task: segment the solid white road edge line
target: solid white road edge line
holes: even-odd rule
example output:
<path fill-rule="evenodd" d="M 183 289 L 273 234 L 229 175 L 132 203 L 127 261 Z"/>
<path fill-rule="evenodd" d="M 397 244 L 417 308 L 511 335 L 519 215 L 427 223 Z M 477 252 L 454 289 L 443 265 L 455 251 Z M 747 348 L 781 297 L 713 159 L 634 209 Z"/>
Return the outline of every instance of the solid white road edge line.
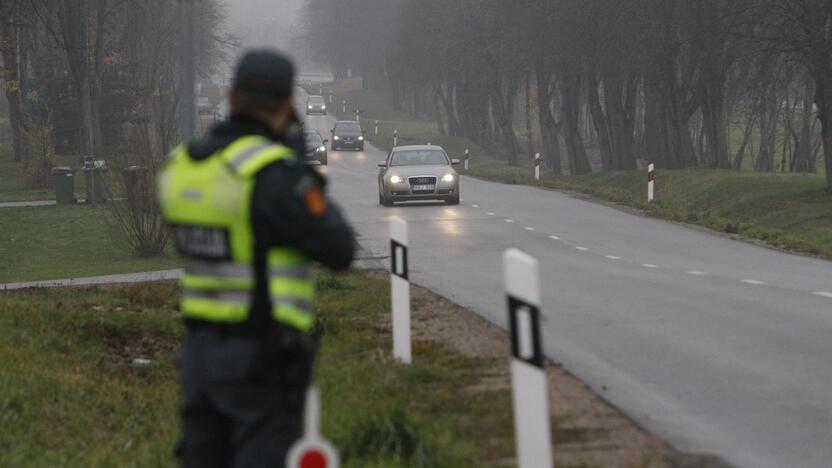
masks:
<path fill-rule="evenodd" d="M 828 298 L 832 298 L 832 292 L 819 291 L 812 293 L 815 295 Z"/>
<path fill-rule="evenodd" d="M 606 258 L 612 260 L 619 260 L 622 258 L 617 256 L 611 255 L 607 255 Z"/>
<path fill-rule="evenodd" d="M 578 246 L 574 248 L 577 250 L 580 251 L 587 251 L 588 249 L 589 248 Z"/>
<path fill-rule="evenodd" d="M 692 270 L 690 271 L 686 271 L 686 273 L 692 275 L 697 276 L 701 276 L 706 274 L 706 273 L 702 271 Z"/>
<path fill-rule="evenodd" d="M 644 263 L 646 264 L 642 264 L 643 267 L 648 268 L 658 268 L 659 266 L 654 264 Z"/>
<path fill-rule="evenodd" d="M 533 227 L 531 227 L 527 226 L 526 228 L 525 226 L 525 230 L 529 231 L 533 231 L 537 230 Z"/>
<path fill-rule="evenodd" d="M 561 238 L 557 236 L 553 235 L 550 235 L 549 238 L 555 240 L 560 240 Z"/>

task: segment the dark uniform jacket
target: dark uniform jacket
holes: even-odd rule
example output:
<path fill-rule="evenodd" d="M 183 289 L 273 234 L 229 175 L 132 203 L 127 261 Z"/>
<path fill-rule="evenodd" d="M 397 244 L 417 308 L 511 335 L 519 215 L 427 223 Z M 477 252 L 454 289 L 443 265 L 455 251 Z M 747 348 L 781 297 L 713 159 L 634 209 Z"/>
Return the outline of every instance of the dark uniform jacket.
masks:
<path fill-rule="evenodd" d="M 317 195 L 325 193 L 326 179 L 315 170 L 303 163 L 304 145 L 302 132 L 297 131 L 286 136 L 273 134 L 266 125 L 247 117 L 233 116 L 229 121 L 219 124 L 204 139 L 190 143 L 188 149 L 191 157 L 198 160 L 207 158 L 239 138 L 248 135 L 261 135 L 293 149 L 297 157 L 293 160 L 282 160 L 264 168 L 257 174 L 253 194 L 251 216 L 255 238 L 255 271 L 257 280 L 249 324 L 239 328 L 252 332 L 267 329 L 270 321 L 270 306 L 266 276 L 266 251 L 273 246 L 291 246 L 305 254 L 307 258 L 334 270 L 343 270 L 349 267 L 355 253 L 356 244 L 352 230 L 346 222 L 337 206 L 329 200 Z M 309 191 L 313 191 L 316 197 L 309 197 Z"/>

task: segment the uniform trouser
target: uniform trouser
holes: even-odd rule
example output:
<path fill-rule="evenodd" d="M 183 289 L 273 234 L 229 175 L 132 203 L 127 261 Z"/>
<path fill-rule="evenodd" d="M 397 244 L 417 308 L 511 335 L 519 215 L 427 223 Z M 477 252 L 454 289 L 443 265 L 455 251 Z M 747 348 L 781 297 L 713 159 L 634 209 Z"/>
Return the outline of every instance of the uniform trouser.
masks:
<path fill-rule="evenodd" d="M 181 415 L 183 427 L 182 439 L 177 452 L 183 467 L 211 468 L 216 467 L 250 468 L 257 467 L 283 467 L 287 452 L 302 433 L 302 404 L 303 398 L 297 394 L 305 389 L 297 386 L 288 387 L 279 381 L 255 382 L 249 377 L 251 364 L 257 355 L 257 341 L 253 338 L 224 335 L 212 330 L 190 330 L 186 334 L 182 349 L 180 378 L 181 382 Z"/>

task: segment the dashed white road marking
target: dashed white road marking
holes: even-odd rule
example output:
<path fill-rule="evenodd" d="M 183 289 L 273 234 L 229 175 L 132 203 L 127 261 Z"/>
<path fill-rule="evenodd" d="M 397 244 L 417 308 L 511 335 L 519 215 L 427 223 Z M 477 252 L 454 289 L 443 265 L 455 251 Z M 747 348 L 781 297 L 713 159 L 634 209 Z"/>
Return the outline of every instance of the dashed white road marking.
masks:
<path fill-rule="evenodd" d="M 487 215 L 490 216 L 495 216 L 495 213 L 493 212 L 488 212 Z"/>
<path fill-rule="evenodd" d="M 642 264 L 643 267 L 648 268 L 659 268 L 659 266 L 654 264 L 644 263 L 646 264 Z"/>
<path fill-rule="evenodd" d="M 812 293 L 815 295 L 828 298 L 832 298 L 832 292 L 819 291 Z"/>
<path fill-rule="evenodd" d="M 525 226 L 525 230 L 530 231 L 535 231 L 537 230 L 533 227 L 531 227 L 527 226 L 526 228 Z"/>
<path fill-rule="evenodd" d="M 761 285 L 765 284 L 765 282 L 757 280 L 751 279 L 743 279 L 742 282 L 747 284 L 754 285 Z"/>
<path fill-rule="evenodd" d="M 622 258 L 617 256 L 611 255 L 606 255 L 606 258 L 612 260 L 619 260 Z"/>
<path fill-rule="evenodd" d="M 480 206 L 476 204 L 474 204 L 473 203 L 472 208 L 479 208 Z"/>
<path fill-rule="evenodd" d="M 514 223 L 514 220 L 512 219 L 505 219 L 505 222 L 508 223 Z"/>
<path fill-rule="evenodd" d="M 587 251 L 588 249 L 589 248 L 578 246 L 576 246 L 575 249 L 579 251 Z"/>
<path fill-rule="evenodd" d="M 696 270 L 689 270 L 691 271 L 686 271 L 686 273 L 691 275 L 698 276 L 702 276 L 706 274 L 705 272 Z"/>
<path fill-rule="evenodd" d="M 560 240 L 561 238 L 557 236 L 553 235 L 550 235 L 549 238 L 553 240 Z"/>

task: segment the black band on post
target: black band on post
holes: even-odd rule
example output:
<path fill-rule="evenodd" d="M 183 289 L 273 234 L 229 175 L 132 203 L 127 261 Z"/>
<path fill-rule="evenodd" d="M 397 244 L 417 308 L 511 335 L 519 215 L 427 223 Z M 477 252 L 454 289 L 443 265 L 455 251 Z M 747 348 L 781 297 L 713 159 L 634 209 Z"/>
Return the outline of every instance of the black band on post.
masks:
<path fill-rule="evenodd" d="M 409 280 L 408 267 L 408 251 L 407 246 L 391 239 L 391 273 L 405 280 Z M 401 248 L 402 265 L 398 265 L 398 257 L 397 253 Z"/>
<path fill-rule="evenodd" d="M 530 304 L 518 298 L 508 295 L 509 320 L 511 337 L 512 355 L 517 359 L 543 369 L 544 360 L 540 338 L 540 311 L 538 307 Z M 528 314 L 529 319 L 527 325 L 529 328 L 528 333 L 525 334 L 520 330 L 521 324 L 518 316 L 521 311 Z M 520 343 L 524 334 L 531 342 L 529 343 Z"/>

